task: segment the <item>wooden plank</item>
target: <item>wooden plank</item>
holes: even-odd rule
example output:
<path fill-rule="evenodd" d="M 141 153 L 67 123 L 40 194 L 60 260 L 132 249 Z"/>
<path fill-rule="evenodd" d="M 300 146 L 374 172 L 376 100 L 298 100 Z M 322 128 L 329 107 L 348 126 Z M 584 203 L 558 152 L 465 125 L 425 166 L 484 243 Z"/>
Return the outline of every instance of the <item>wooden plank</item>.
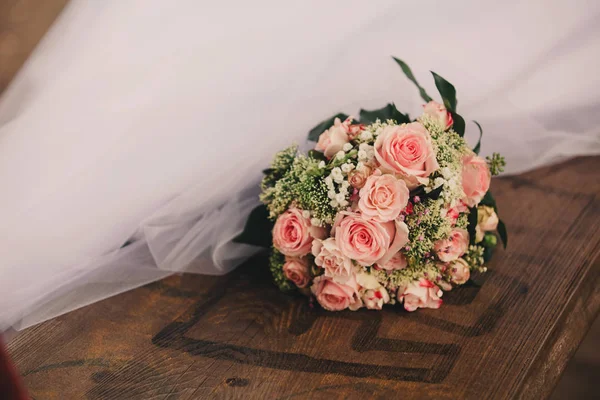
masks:
<path fill-rule="evenodd" d="M 1 0 L 0 5 L 0 94 L 6 88 L 14 76 L 24 63 L 50 26 L 65 6 L 69 0 L 45 0 L 41 1 L 23 0 Z"/>
<path fill-rule="evenodd" d="M 510 230 L 510 248 L 498 251 L 487 274 L 474 276 L 476 285 L 461 288 L 444 295 L 445 305 L 439 310 L 420 310 L 412 314 L 392 306 L 381 312 L 368 311 L 329 313 L 310 307 L 305 298 L 283 295 L 270 283 L 265 258 L 258 257 L 224 278 L 192 275 L 175 276 L 73 312 L 22 332 L 7 347 L 34 398 L 149 399 L 245 398 L 273 399 L 394 397 L 413 398 L 546 398 L 600 309 L 599 263 L 595 262 L 600 253 L 600 157 L 584 157 L 514 177 L 495 179 L 492 187 L 502 215 Z"/>

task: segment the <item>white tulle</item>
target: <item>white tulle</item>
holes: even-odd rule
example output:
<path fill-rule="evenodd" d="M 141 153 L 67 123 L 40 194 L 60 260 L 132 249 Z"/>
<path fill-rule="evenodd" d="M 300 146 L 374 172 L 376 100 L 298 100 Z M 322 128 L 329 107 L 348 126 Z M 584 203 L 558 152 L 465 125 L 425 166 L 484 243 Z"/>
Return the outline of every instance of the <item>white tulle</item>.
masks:
<path fill-rule="evenodd" d="M 436 71 L 457 86 L 460 114 L 483 124 L 482 153 L 501 152 L 507 159 L 510 174 L 579 154 L 600 153 L 600 75 L 596 72 L 600 55 L 600 3 L 596 1 L 419 2 L 377 1 L 256 1 L 72 0 L 0 101 L 0 327 L 20 329 L 101 299 L 178 272 L 187 271 L 209 274 L 225 274 L 257 250 L 230 241 L 240 231 L 250 209 L 257 204 L 258 182 L 273 153 L 294 141 L 302 143 L 309 128 L 338 111 L 356 113 L 360 107 L 377 109 L 389 101 L 417 116 L 423 101 L 389 56 L 404 58 L 431 95 L 437 93 L 428 71 Z M 469 123 L 466 135 L 474 142 L 476 127 Z"/>

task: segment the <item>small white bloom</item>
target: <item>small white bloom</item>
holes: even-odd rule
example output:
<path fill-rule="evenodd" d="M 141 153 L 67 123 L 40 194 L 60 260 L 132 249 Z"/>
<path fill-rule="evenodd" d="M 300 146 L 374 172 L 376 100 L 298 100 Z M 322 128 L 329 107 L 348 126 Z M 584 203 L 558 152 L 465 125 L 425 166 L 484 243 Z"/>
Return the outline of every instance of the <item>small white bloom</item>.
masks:
<path fill-rule="evenodd" d="M 351 150 L 353 147 L 354 146 L 350 143 L 345 143 L 343 146 L 343 151 L 347 152 Z"/>
<path fill-rule="evenodd" d="M 331 176 L 335 182 L 339 184 L 340 183 L 344 180 L 342 172 L 340 168 L 338 167 L 334 167 L 331 173 Z"/>
<path fill-rule="evenodd" d="M 328 188 L 333 188 L 333 179 L 331 175 L 329 176 L 327 176 L 324 180 Z"/>
<path fill-rule="evenodd" d="M 324 161 L 320 161 L 318 165 L 318 168 L 323 169 L 326 167 L 326 163 Z"/>
<path fill-rule="evenodd" d="M 338 202 L 334 199 L 333 198 L 330 202 L 330 206 L 334 208 L 337 208 L 338 206 Z"/>
<path fill-rule="evenodd" d="M 311 218 L 311 220 L 310 221 L 313 226 L 318 226 L 319 228 L 322 224 L 321 220 L 317 218 Z"/>
<path fill-rule="evenodd" d="M 373 135 L 371 131 L 365 130 L 360 135 L 360 139 L 366 141 L 368 141 L 372 139 L 373 137 Z"/>
<path fill-rule="evenodd" d="M 341 168 L 344 173 L 348 173 L 354 169 L 354 165 L 350 163 L 346 163 L 342 165 Z"/>
<path fill-rule="evenodd" d="M 360 161 L 364 161 L 367 160 L 367 152 L 363 150 L 359 150 L 358 153 L 358 158 Z"/>
<path fill-rule="evenodd" d="M 328 192 L 328 196 L 330 199 L 334 199 L 336 196 L 336 192 L 333 190 L 329 190 Z"/>
<path fill-rule="evenodd" d="M 336 154 L 336 158 L 339 160 L 340 160 L 344 159 L 345 155 L 345 152 L 342 150 L 341 150 Z"/>
<path fill-rule="evenodd" d="M 443 178 L 439 177 L 434 179 L 434 187 L 436 188 L 444 184 L 445 182 L 445 180 Z"/>
<path fill-rule="evenodd" d="M 302 213 L 303 217 L 307 219 L 310 218 L 310 211 L 308 210 L 303 210 Z"/>

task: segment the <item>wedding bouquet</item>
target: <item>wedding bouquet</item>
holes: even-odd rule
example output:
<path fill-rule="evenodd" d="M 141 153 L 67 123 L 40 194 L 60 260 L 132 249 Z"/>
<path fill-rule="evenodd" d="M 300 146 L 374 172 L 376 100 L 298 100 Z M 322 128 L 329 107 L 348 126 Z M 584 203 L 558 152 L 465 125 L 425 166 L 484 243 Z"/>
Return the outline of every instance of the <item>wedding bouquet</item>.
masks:
<path fill-rule="evenodd" d="M 384 304 L 403 303 L 405 310 L 412 311 L 421 308 L 440 308 L 442 293 L 467 282 L 472 271 L 483 271 L 497 243 L 496 231 L 506 247 L 507 237 L 505 225 L 498 219 L 496 203 L 489 190 L 491 177 L 503 171 L 504 159 L 496 153 L 485 159 L 478 156 L 482 133 L 480 125 L 474 121 L 480 132 L 478 144 L 472 150 L 464 139 L 465 121 L 456 111 L 456 89 L 439 75 L 432 73 L 443 104 L 435 102 L 418 83 L 407 64 L 395 58 L 406 75 L 418 88 L 425 103 L 422 115 L 415 120 L 397 110 L 393 103 L 374 111 L 360 110 L 360 120 L 340 113 L 310 131 L 309 140 L 316 141 L 316 147 L 305 155 L 295 145 L 277 153 L 262 182 L 261 206 L 252 212 L 244 230 L 236 241 L 271 247 L 270 268 L 276 284 L 284 291 L 297 290 L 314 297 L 323 308 L 332 311 L 362 308 L 381 309 Z"/>

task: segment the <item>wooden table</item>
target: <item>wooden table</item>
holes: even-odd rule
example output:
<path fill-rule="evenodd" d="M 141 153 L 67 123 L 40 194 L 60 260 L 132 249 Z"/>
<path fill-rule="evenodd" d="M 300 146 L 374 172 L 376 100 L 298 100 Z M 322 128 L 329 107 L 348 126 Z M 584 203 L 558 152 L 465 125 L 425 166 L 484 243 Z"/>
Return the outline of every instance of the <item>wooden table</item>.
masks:
<path fill-rule="evenodd" d="M 126 399 L 254 398 L 259 399 L 330 398 L 547 398 L 600 309 L 600 264 L 596 261 L 600 251 L 600 157 L 581 158 L 514 177 L 495 179 L 492 187 L 510 234 L 509 249 L 498 251 L 486 274 L 474 276 L 475 283 L 444 295 L 445 305 L 439 310 L 420 310 L 412 314 L 392 306 L 381 312 L 368 311 L 329 313 L 309 306 L 306 298 L 283 295 L 270 282 L 264 257 L 258 257 L 227 276 L 213 277 L 189 275 L 177 276 L 119 295 L 23 331 L 7 346 L 34 399 Z"/>

